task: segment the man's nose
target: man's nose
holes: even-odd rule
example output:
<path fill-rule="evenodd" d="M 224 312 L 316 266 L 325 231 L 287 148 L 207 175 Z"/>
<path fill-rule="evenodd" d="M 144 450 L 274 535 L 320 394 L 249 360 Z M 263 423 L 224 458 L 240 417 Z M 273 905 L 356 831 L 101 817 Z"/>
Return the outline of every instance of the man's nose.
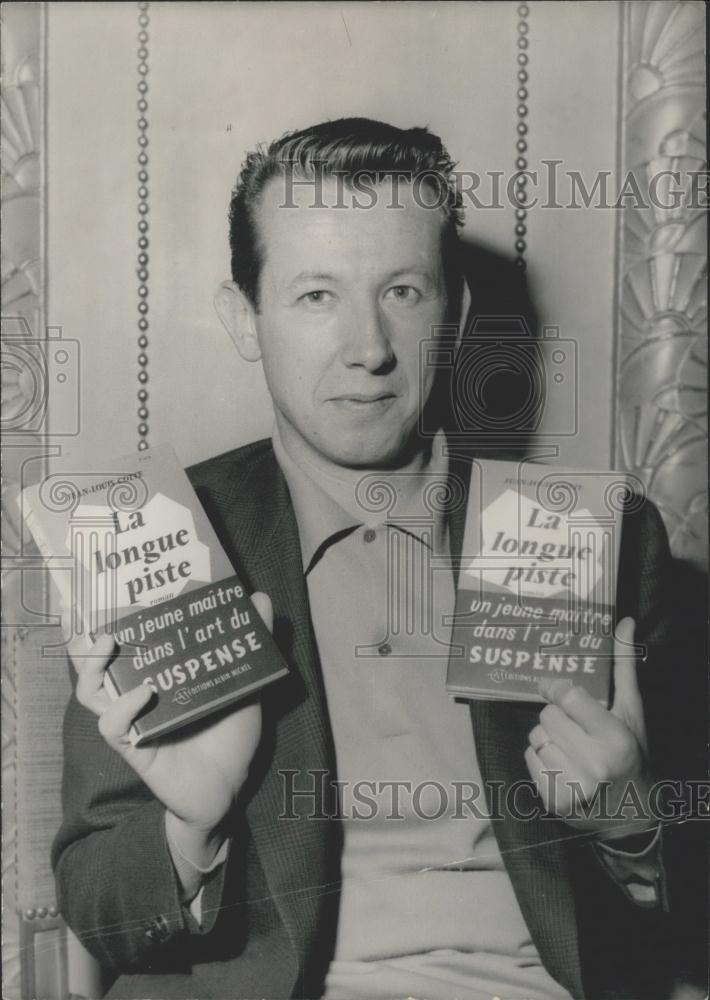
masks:
<path fill-rule="evenodd" d="M 377 304 L 355 311 L 345 338 L 342 355 L 345 363 L 348 367 L 362 367 L 373 373 L 392 368 L 394 361 L 394 355 L 386 320 Z"/>

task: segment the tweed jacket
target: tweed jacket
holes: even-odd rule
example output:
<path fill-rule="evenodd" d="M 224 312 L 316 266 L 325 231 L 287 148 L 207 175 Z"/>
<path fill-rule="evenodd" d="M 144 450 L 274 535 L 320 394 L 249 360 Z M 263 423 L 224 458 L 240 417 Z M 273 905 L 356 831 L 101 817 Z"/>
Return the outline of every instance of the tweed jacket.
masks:
<path fill-rule="evenodd" d="M 234 566 L 248 588 L 270 594 L 275 614 L 274 635 L 291 668 L 290 676 L 262 692 L 263 734 L 240 811 L 228 820 L 233 843 L 227 864 L 207 880 L 201 928 L 182 905 L 164 833 L 164 809 L 128 766 L 99 736 L 95 718 L 72 697 L 65 717 L 64 820 L 54 844 L 53 857 L 61 908 L 70 926 L 114 980 L 108 996 L 170 998 L 318 997 L 333 951 L 337 919 L 341 831 L 337 819 L 281 819 L 284 771 L 321 773 L 324 780 L 312 782 L 319 813 L 332 814 L 334 808 L 327 776 L 335 777 L 334 751 L 302 565 L 298 530 L 287 486 L 268 440 L 213 458 L 189 470 L 192 482 Z M 666 915 L 633 905 L 600 865 L 588 840 L 550 819 L 521 822 L 503 815 L 492 823 L 517 899 L 545 967 L 576 998 L 663 996 L 662 961 Z M 623 518 L 617 612 L 637 619 L 637 636 L 651 652 L 639 676 L 649 699 L 662 697 L 664 670 L 660 651 L 664 641 L 663 586 L 669 557 L 666 536 L 658 512 L 650 503 Z M 502 786 L 528 778 L 523 753 L 540 708 L 534 705 L 472 701 L 472 724 L 482 778 Z M 460 506 L 449 514 L 452 559 L 460 558 L 465 509 Z"/>

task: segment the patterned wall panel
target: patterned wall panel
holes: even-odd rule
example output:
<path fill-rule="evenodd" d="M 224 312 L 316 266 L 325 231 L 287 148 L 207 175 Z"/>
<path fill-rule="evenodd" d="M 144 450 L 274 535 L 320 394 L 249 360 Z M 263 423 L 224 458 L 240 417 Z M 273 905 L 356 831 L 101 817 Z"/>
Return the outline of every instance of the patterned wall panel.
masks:
<path fill-rule="evenodd" d="M 2 371 L 3 390 L 2 429 L 21 419 L 31 403 L 32 388 L 12 346 L 6 352 L 6 333 L 19 347 L 38 330 L 41 306 L 41 233 L 39 136 L 41 129 L 40 100 L 40 6 L 27 4 L 3 10 L 2 57 L 3 83 L 1 129 L 2 157 L 2 274 L 3 340 Z M 14 619 L 19 603 L 20 574 L 5 565 L 3 572 L 2 689 L 3 897 L 3 968 L 4 994 L 10 996 L 18 994 L 20 977 L 16 803 L 16 704 L 15 677 L 20 633 L 7 625 L 7 618 Z M 8 448 L 4 459 L 2 497 L 2 536 L 4 557 L 19 556 L 21 545 L 18 518 L 11 500 L 18 470 L 12 459 L 20 453 Z"/>
<path fill-rule="evenodd" d="M 61 702 L 66 702 L 67 671 L 47 677 L 40 649 L 48 633 L 41 627 L 47 607 L 46 580 L 36 551 L 24 541 L 16 498 L 19 485 L 41 475 L 47 451 L 48 377 L 45 346 L 44 171 L 44 5 L 27 3 L 4 6 L 2 41 L 2 383 L 3 482 L 2 487 L 3 597 L 2 639 L 3 947 L 3 997 L 54 997 L 65 991 L 64 928 L 58 917 L 47 849 L 49 827 L 55 830 L 59 811 Z M 37 704 L 48 708 L 44 713 L 36 710 Z"/>
<path fill-rule="evenodd" d="M 665 519 L 674 555 L 700 566 L 706 565 L 707 542 L 706 387 L 707 355 L 707 188 L 701 172 L 706 169 L 704 24 L 705 12 L 703 3 L 655 1 L 623 4 L 623 94 L 621 143 L 623 188 L 629 192 L 621 221 L 619 271 L 619 322 L 617 463 L 641 477 Z"/>

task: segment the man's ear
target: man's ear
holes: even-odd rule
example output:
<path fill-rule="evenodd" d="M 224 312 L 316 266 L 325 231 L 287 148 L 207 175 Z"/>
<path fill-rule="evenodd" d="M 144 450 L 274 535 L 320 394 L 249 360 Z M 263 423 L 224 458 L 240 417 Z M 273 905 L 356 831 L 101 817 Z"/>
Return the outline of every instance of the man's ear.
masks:
<path fill-rule="evenodd" d="M 242 358 L 251 362 L 260 360 L 261 354 L 256 327 L 255 312 L 254 308 L 244 294 L 233 281 L 225 281 L 218 288 L 214 301 L 216 311 L 222 323 Z"/>

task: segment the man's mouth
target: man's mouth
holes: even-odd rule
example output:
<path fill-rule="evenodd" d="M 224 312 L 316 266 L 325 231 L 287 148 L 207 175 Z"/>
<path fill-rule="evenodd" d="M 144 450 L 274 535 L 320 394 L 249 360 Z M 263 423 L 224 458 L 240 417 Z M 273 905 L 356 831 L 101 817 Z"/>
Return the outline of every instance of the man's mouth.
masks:
<path fill-rule="evenodd" d="M 384 402 L 395 398 L 394 392 L 379 392 L 370 394 L 364 393 L 350 393 L 331 398 L 333 402 L 365 406 Z"/>

